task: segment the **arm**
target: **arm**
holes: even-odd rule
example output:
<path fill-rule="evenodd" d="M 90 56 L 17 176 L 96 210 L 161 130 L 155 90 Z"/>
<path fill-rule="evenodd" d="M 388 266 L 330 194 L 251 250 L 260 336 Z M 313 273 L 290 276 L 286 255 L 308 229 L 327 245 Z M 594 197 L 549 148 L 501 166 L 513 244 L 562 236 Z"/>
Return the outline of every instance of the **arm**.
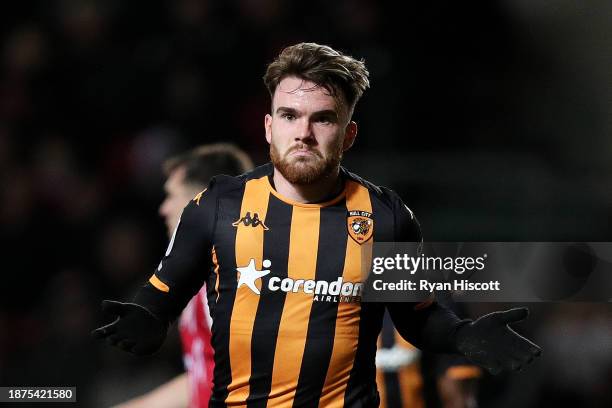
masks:
<path fill-rule="evenodd" d="M 491 373 L 496 374 L 505 369 L 519 370 L 541 353 L 540 347 L 513 331 L 508 325 L 525 319 L 528 315 L 526 307 L 491 313 L 473 321 L 459 319 L 455 313 L 443 306 L 434 302 L 429 304 L 388 303 L 387 307 L 396 328 L 405 339 L 418 347 L 432 352 L 451 353 L 458 353 L 465 356 L 471 361 L 485 368 Z M 395 217 L 395 232 L 394 237 L 396 242 L 417 242 L 422 241 L 419 225 L 413 214 L 394 193 L 391 193 Z"/>
<path fill-rule="evenodd" d="M 472 362 L 487 369 L 490 373 L 495 374 L 507 369 L 520 370 L 541 353 L 540 347 L 518 334 L 510 328 L 509 324 L 524 320 L 528 315 L 528 308 L 517 308 L 506 311 L 499 311 L 485 315 L 474 321 L 466 320 L 461 320 L 451 311 L 435 303 L 425 308 L 417 310 L 404 303 L 388 304 L 389 311 L 395 326 L 403 337 L 418 347 L 428 351 L 443 353 L 458 353 L 466 357 Z"/>
<path fill-rule="evenodd" d="M 391 302 L 386 305 L 392 320 L 397 330 L 403 338 L 420 349 L 436 352 L 455 352 L 452 340 L 458 327 L 463 323 L 452 311 L 435 302 L 428 301 L 421 303 L 405 303 Z M 395 242 L 424 242 L 419 224 L 413 213 L 392 190 L 384 189 L 392 205 L 394 217 L 394 227 L 393 238 Z"/>
<path fill-rule="evenodd" d="M 114 408 L 183 408 L 188 406 L 188 381 L 187 374 L 183 373 L 166 383 L 143 395 L 123 403 L 115 406 Z"/>
<path fill-rule="evenodd" d="M 138 355 L 150 354 L 158 350 L 164 342 L 168 328 L 203 284 L 210 272 L 211 258 L 212 239 L 216 216 L 217 196 L 213 179 L 208 190 L 197 196 L 185 208 L 166 252 L 156 271 L 145 285 L 139 289 L 132 303 L 127 303 L 105 300 L 102 305 L 104 310 L 118 317 L 111 323 L 92 331 L 94 337 L 106 339 L 109 344 Z"/>

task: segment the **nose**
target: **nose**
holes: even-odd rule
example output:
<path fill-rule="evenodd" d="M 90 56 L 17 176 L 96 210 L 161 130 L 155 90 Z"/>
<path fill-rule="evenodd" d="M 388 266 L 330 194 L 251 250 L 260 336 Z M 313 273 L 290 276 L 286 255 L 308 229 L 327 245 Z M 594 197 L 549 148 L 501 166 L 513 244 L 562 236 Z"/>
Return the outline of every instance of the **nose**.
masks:
<path fill-rule="evenodd" d="M 302 118 L 299 123 L 299 129 L 295 138 L 295 141 L 301 141 L 305 143 L 314 140 L 314 135 L 311 122 L 306 118 Z"/>

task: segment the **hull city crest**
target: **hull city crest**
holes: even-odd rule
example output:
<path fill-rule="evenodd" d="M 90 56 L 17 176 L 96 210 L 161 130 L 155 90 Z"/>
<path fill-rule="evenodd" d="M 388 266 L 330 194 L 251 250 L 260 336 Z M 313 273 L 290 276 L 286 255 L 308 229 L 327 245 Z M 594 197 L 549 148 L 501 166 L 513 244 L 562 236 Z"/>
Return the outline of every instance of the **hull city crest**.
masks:
<path fill-rule="evenodd" d="M 354 241 L 361 245 L 366 242 L 373 236 L 373 221 L 371 213 L 364 211 L 355 210 L 353 211 L 349 211 L 347 215 L 347 223 L 348 233 Z"/>

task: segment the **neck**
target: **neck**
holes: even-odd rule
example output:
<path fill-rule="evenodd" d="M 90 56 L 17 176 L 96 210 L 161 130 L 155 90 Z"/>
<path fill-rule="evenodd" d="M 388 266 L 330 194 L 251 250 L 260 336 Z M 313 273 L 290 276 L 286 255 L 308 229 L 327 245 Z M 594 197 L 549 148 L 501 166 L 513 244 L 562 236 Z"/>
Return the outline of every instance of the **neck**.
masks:
<path fill-rule="evenodd" d="M 301 203 L 318 203 L 330 200 L 338 195 L 342 191 L 343 185 L 338 169 L 332 174 L 320 180 L 308 185 L 301 185 L 293 184 L 283 177 L 281 173 L 275 167 L 273 177 L 274 187 L 278 193 L 294 201 Z"/>

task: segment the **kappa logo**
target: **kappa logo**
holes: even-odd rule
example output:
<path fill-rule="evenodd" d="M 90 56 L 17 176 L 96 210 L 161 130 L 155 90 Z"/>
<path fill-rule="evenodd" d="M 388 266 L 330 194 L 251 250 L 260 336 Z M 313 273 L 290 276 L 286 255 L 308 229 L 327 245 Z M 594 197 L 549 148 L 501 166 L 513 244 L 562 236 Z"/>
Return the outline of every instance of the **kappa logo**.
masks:
<path fill-rule="evenodd" d="M 279 291 L 287 293 L 296 293 L 301 292 L 307 294 L 312 295 L 313 301 L 353 303 L 360 302 L 364 284 L 361 282 L 354 282 L 344 281 L 343 277 L 339 277 L 334 281 L 303 279 L 295 279 L 288 277 L 283 278 L 276 276 L 269 277 L 264 280 L 263 277 L 270 274 L 270 269 L 257 270 L 255 258 L 251 258 L 247 266 L 235 268 L 240 274 L 238 278 L 237 289 L 244 285 L 257 295 L 261 295 L 265 282 L 266 287 L 269 292 L 274 292 Z M 271 260 L 265 259 L 262 263 L 263 268 L 271 268 Z"/>
<path fill-rule="evenodd" d="M 255 227 L 261 225 L 266 232 L 269 228 L 265 225 L 263 221 L 259 219 L 259 217 L 258 213 L 254 213 L 253 217 L 251 217 L 251 213 L 247 212 L 243 217 L 233 223 L 232 222 L 232 226 L 238 227 L 241 224 L 248 227 L 248 226 Z"/>
<path fill-rule="evenodd" d="M 373 234 L 373 221 L 371 213 L 364 211 L 349 211 L 347 217 L 347 224 L 348 232 L 352 239 L 361 244 L 369 240 Z"/>

